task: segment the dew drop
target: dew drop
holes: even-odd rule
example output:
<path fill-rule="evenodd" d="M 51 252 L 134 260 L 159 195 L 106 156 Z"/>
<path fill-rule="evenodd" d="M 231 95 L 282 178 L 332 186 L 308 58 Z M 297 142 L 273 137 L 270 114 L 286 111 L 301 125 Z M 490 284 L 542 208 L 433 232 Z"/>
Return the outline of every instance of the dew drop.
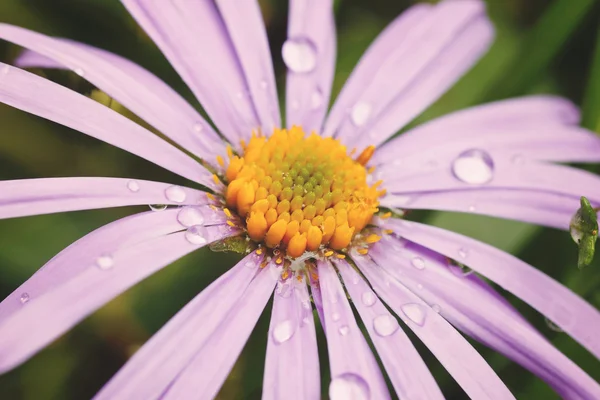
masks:
<path fill-rule="evenodd" d="M 295 331 L 293 323 L 289 320 L 285 320 L 285 321 L 277 323 L 272 332 L 272 336 L 276 344 L 281 344 L 287 341 L 294 335 Z"/>
<path fill-rule="evenodd" d="M 190 227 L 196 225 L 203 225 L 205 221 L 204 216 L 198 207 L 183 207 L 179 212 L 177 216 L 178 222 L 185 227 Z"/>
<path fill-rule="evenodd" d="M 365 306 L 369 307 L 373 306 L 375 303 L 377 298 L 375 294 L 371 291 L 367 291 L 362 294 L 361 299 L 362 302 Z"/>
<path fill-rule="evenodd" d="M 345 336 L 347 335 L 349 331 L 349 327 L 346 325 L 345 325 L 339 328 L 339 334 L 343 336 Z"/>
<path fill-rule="evenodd" d="M 81 68 L 76 68 L 72 70 L 79 76 L 82 77 L 84 77 L 85 73 L 85 71 Z"/>
<path fill-rule="evenodd" d="M 520 165 L 524 164 L 525 160 L 524 156 L 521 154 L 516 154 L 511 157 L 511 159 L 512 163 L 516 165 Z"/>
<path fill-rule="evenodd" d="M 464 248 L 460 248 L 458 251 L 459 258 L 460 257 L 464 259 L 468 256 L 468 250 Z"/>
<path fill-rule="evenodd" d="M 317 62 L 317 51 L 315 45 L 311 40 L 304 38 L 291 38 L 284 43 L 282 49 L 282 55 L 284 62 L 289 70 L 296 73 L 307 73 L 312 71 L 315 69 Z"/>
<path fill-rule="evenodd" d="M 167 207 L 167 205 L 163 204 L 156 204 L 152 205 L 149 205 L 149 208 L 153 211 L 164 211 Z"/>
<path fill-rule="evenodd" d="M 268 86 L 267 81 L 266 83 L 266 79 L 265 81 L 264 79 L 260 81 L 260 86 L 262 89 L 266 89 Z"/>
<path fill-rule="evenodd" d="M 185 201 L 186 197 L 186 193 L 184 189 L 182 187 L 173 185 L 175 186 L 171 186 L 165 190 L 165 195 L 168 200 L 177 203 L 181 203 Z"/>
<path fill-rule="evenodd" d="M 399 327 L 396 319 L 392 317 L 388 314 L 384 314 L 376 317 L 373 321 L 373 327 L 376 333 L 381 336 L 386 337 L 392 335 Z"/>
<path fill-rule="evenodd" d="M 414 257 L 411 262 L 412 266 L 419 270 L 423 270 L 425 267 L 425 261 L 420 257 Z"/>
<path fill-rule="evenodd" d="M 414 303 L 409 303 L 402 306 L 401 307 L 402 312 L 413 322 L 419 326 L 423 326 L 425 322 L 426 315 L 426 311 L 420 304 Z"/>
<path fill-rule="evenodd" d="M 416 286 L 418 290 L 422 290 L 423 289 L 423 285 L 419 283 L 420 284 L 416 284 L 418 285 Z"/>
<path fill-rule="evenodd" d="M 468 207 L 468 211 L 470 212 L 474 212 L 476 211 L 476 207 L 475 205 L 471 205 Z"/>
<path fill-rule="evenodd" d="M 460 154 L 452 163 L 452 171 L 456 178 L 463 182 L 470 184 L 483 184 L 488 182 L 493 178 L 494 170 L 494 163 L 492 158 L 486 151 L 478 149 L 471 149 Z"/>
<path fill-rule="evenodd" d="M 436 304 L 433 304 L 431 307 L 434 312 L 439 313 L 441 312 L 441 309 L 440 305 Z"/>
<path fill-rule="evenodd" d="M 28 293 L 24 292 L 25 293 L 22 293 L 19 299 L 21 303 L 22 304 L 26 304 L 30 299 L 30 295 Z"/>
<path fill-rule="evenodd" d="M 201 225 L 195 225 L 188 228 L 185 234 L 185 238 L 189 243 L 197 245 L 203 245 L 208 242 L 207 235 L 208 237 L 206 228 Z"/>
<path fill-rule="evenodd" d="M 364 125 L 370 117 L 372 109 L 371 105 L 365 102 L 360 102 L 356 103 L 353 107 L 351 111 L 351 119 L 354 124 L 359 127 Z"/>
<path fill-rule="evenodd" d="M 107 254 L 101 256 L 96 259 L 96 265 L 102 270 L 107 270 L 111 269 L 114 265 L 114 260 L 112 256 Z"/>
<path fill-rule="evenodd" d="M 194 124 L 192 128 L 193 128 L 194 132 L 199 133 L 201 133 L 203 130 L 204 129 L 202 124 L 199 122 L 198 122 Z"/>
<path fill-rule="evenodd" d="M 132 180 L 127 183 L 127 187 L 130 191 L 135 193 L 139 191 L 140 189 L 140 187 L 137 181 L 133 180 Z"/>
<path fill-rule="evenodd" d="M 303 325 L 309 325 L 310 323 L 310 319 L 308 317 L 304 317 L 302 321 L 303 323 Z"/>
<path fill-rule="evenodd" d="M 329 398 L 332 400 L 368 400 L 370 397 L 370 388 L 366 381 L 359 375 L 352 373 L 345 373 L 338 376 L 331 381 L 329 388 Z"/>
<path fill-rule="evenodd" d="M 323 104 L 324 98 L 323 100 L 323 95 L 320 89 L 317 88 L 312 94 L 310 100 L 310 105 L 312 110 L 318 109 Z"/>
<path fill-rule="evenodd" d="M 335 311 L 332 315 L 332 320 L 335 322 L 339 321 L 341 318 L 340 314 L 336 312 Z"/>
<path fill-rule="evenodd" d="M 549 319 L 547 318 L 545 318 L 545 322 L 548 328 L 553 331 L 561 333 L 565 332 L 558 325 Z"/>

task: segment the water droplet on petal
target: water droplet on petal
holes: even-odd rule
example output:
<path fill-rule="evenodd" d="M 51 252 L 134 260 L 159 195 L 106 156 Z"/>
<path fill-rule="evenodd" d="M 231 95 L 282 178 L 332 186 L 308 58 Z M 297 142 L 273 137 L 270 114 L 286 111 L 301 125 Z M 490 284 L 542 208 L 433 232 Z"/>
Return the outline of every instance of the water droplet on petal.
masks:
<path fill-rule="evenodd" d="M 193 125 L 193 130 L 197 133 L 201 133 L 203 130 L 204 129 L 202 124 L 199 122 L 198 122 Z"/>
<path fill-rule="evenodd" d="M 417 286 L 416 286 L 418 290 L 422 290 L 423 289 L 423 285 L 421 284 L 417 284 Z"/>
<path fill-rule="evenodd" d="M 346 325 L 345 325 L 339 328 L 339 334 L 343 336 L 347 335 L 349 331 L 349 327 Z"/>
<path fill-rule="evenodd" d="M 312 71 L 315 69 L 317 62 L 317 51 L 315 45 L 311 40 L 304 38 L 291 38 L 284 43 L 282 49 L 282 55 L 284 62 L 289 70 L 296 73 L 307 73 Z"/>
<path fill-rule="evenodd" d="M 377 299 L 377 296 L 371 291 L 367 291 L 362 294 L 361 298 L 362 302 L 365 306 L 370 307 L 374 305 Z"/>
<path fill-rule="evenodd" d="M 339 321 L 341 317 L 339 313 L 335 312 L 332 315 L 332 320 L 335 322 Z"/>
<path fill-rule="evenodd" d="M 267 81 L 266 83 L 266 79 L 265 81 L 264 79 L 260 81 L 260 86 L 262 89 L 266 89 L 268 86 Z"/>
<path fill-rule="evenodd" d="M 310 105 L 313 110 L 317 109 L 322 105 L 324 100 L 323 95 L 320 89 L 317 88 L 312 94 L 310 100 Z"/>
<path fill-rule="evenodd" d="M 173 185 L 175 186 L 171 186 L 165 190 L 165 195 L 168 200 L 173 202 L 180 203 L 184 202 L 186 198 L 186 193 L 184 189 L 182 187 Z"/>
<path fill-rule="evenodd" d="M 351 111 L 351 119 L 354 124 L 359 127 L 364 125 L 370 117 L 372 109 L 371 105 L 365 102 L 360 102 L 356 103 L 353 107 Z"/>
<path fill-rule="evenodd" d="M 132 180 L 127 183 L 127 188 L 132 192 L 138 192 L 140 189 L 140 187 L 137 181 L 133 180 Z"/>
<path fill-rule="evenodd" d="M 458 251 L 458 255 L 462 258 L 464 259 L 465 258 L 468 256 L 468 250 L 464 248 L 460 248 Z"/>
<path fill-rule="evenodd" d="M 359 375 L 352 373 L 345 373 L 340 375 L 331 381 L 329 388 L 329 398 L 332 400 L 368 400 L 370 397 L 370 389 L 368 383 Z"/>
<path fill-rule="evenodd" d="M 414 267 L 419 270 L 423 270 L 425 267 L 425 261 L 420 257 L 414 257 L 411 262 L 413 266 Z"/>
<path fill-rule="evenodd" d="M 186 240 L 192 244 L 199 245 L 205 245 L 208 241 L 208 236 L 206 228 L 201 225 L 194 225 L 196 226 L 189 227 L 185 234 Z"/>
<path fill-rule="evenodd" d="M 474 271 L 468 267 L 462 264 L 457 265 L 451 264 L 450 263 L 449 267 L 452 273 L 457 276 L 463 278 L 473 274 Z"/>
<path fill-rule="evenodd" d="M 164 211 L 167 207 L 167 205 L 163 204 L 156 204 L 152 205 L 149 205 L 149 208 L 153 211 Z"/>
<path fill-rule="evenodd" d="M 177 220 L 185 227 L 190 227 L 196 225 L 203 225 L 205 221 L 204 216 L 198 207 L 193 207 L 183 207 L 179 212 L 177 216 Z"/>
<path fill-rule="evenodd" d="M 401 307 L 402 312 L 413 322 L 419 326 L 423 326 L 425 322 L 426 315 L 426 311 L 420 304 L 414 303 L 409 303 L 402 306 Z"/>
<path fill-rule="evenodd" d="M 293 323 L 289 319 L 279 323 L 274 327 L 272 332 L 272 336 L 275 342 L 275 343 L 279 344 L 283 343 L 287 341 L 294 335 L 295 331 Z"/>
<path fill-rule="evenodd" d="M 441 312 L 441 307 L 437 304 L 433 304 L 431 307 L 434 312 L 439 313 Z"/>
<path fill-rule="evenodd" d="M 85 71 L 81 68 L 75 68 L 73 71 L 78 75 L 81 77 L 84 77 L 85 73 Z"/>
<path fill-rule="evenodd" d="M 476 207 L 475 205 L 471 205 L 468 207 L 468 211 L 470 212 L 474 212 L 476 211 Z"/>
<path fill-rule="evenodd" d="M 102 270 L 106 270 L 111 269 L 114 265 L 114 260 L 112 256 L 107 254 L 101 256 L 96 259 L 96 265 Z"/>
<path fill-rule="evenodd" d="M 373 321 L 373 328 L 377 334 L 384 337 L 392 335 L 399 327 L 396 319 L 392 317 L 388 314 L 384 314 L 376 317 Z"/>
<path fill-rule="evenodd" d="M 545 318 L 545 322 L 549 329 L 556 332 L 563 333 L 564 331 L 555 323 L 549 319 L 547 318 Z"/>
<path fill-rule="evenodd" d="M 511 157 L 511 159 L 512 163 L 516 165 L 520 165 L 524 164 L 525 160 L 525 157 L 521 154 L 516 154 Z"/>
<path fill-rule="evenodd" d="M 252 269 L 252 268 L 256 268 L 257 267 L 257 263 L 253 261 L 247 261 L 245 264 L 246 267 Z"/>
<path fill-rule="evenodd" d="M 460 154 L 452 163 L 452 171 L 456 178 L 468 184 L 483 184 L 488 182 L 493 178 L 494 170 L 494 163 L 492 158 L 486 151 L 478 149 L 471 149 Z"/>
<path fill-rule="evenodd" d="M 26 293 L 22 293 L 19 299 L 21 303 L 21 304 L 25 304 L 25 303 L 29 302 L 30 298 L 30 296 L 29 294 L 25 292 Z"/>

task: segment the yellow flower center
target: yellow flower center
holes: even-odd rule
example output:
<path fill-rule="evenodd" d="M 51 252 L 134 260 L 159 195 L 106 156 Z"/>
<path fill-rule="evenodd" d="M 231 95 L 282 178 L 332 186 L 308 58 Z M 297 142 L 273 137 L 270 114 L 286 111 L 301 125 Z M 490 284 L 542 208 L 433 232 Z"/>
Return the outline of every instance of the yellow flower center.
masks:
<path fill-rule="evenodd" d="M 286 130 L 275 130 L 271 137 L 253 135 L 248 144 L 244 146 L 244 156 L 231 155 L 226 170 L 227 189 L 225 194 L 227 206 L 236 212 L 245 222 L 248 235 L 254 241 L 285 252 L 288 257 L 299 257 L 306 251 L 324 250 L 325 254 L 346 248 L 355 236 L 367 225 L 378 208 L 378 198 L 385 193 L 378 188 L 380 181 L 369 187 L 367 180 L 368 172 L 365 167 L 375 149 L 371 145 L 355 159 L 348 155 L 347 150 L 338 140 L 320 137 L 314 133 L 307 136 L 300 126 Z"/>

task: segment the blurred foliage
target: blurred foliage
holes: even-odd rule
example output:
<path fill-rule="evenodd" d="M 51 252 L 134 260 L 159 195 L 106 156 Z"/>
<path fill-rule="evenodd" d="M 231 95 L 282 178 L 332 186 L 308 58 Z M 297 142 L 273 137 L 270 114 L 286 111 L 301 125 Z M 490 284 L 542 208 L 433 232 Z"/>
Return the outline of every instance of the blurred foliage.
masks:
<path fill-rule="evenodd" d="M 584 107 L 584 125 L 600 132 L 600 7 L 596 0 L 488 0 L 488 8 L 497 29 L 497 38 L 489 53 L 453 88 L 413 123 L 417 124 L 448 112 L 493 99 L 538 92 L 555 93 L 568 97 Z M 146 340 L 180 308 L 235 262 L 238 256 L 202 250 L 186 257 L 144 281 L 110 303 L 19 368 L 0 377 L 0 397 L 8 399 L 83 399 L 91 397 Z M 143 160 L 66 128 L 0 105 L 0 179 L 66 176 L 128 176 L 161 181 L 180 182 L 179 178 Z M 147 67 L 193 102 L 189 91 L 163 57 L 116 0 L 1 0 L 0 5 L 0 22 L 15 24 L 48 34 L 72 38 L 121 54 Z M 538 228 L 522 223 L 456 213 L 414 212 L 414 218 L 470 235 L 517 255 L 567 285 L 600 308 L 600 263 L 597 257 L 589 268 L 580 271 L 577 267 L 577 253 L 567 232 Z M 55 254 L 75 240 L 102 225 L 142 209 L 131 207 L 111 210 L 87 211 L 0 221 L 0 295 L 6 296 Z M 363 52 L 380 31 L 415 0 L 340 0 L 336 2 L 338 34 L 338 57 L 334 93 L 338 92 Z M 270 314 L 268 307 L 218 397 L 224 399 L 260 399 L 266 340 Z M 479 345 L 475 345 L 519 398 L 557 398 L 547 386 L 505 358 Z M 598 380 L 600 376 L 599 362 L 567 336 L 547 327 L 543 317 L 523 303 L 507 294 L 508 298 L 562 351 Z M 279 50 L 285 39 L 287 16 L 287 1 L 263 0 L 262 5 L 270 39 L 280 91 L 283 87 L 285 74 Z M 464 394 L 423 345 L 414 338 L 448 398 L 465 398 Z M 71 72 L 35 71 L 88 96 L 95 89 Z M 329 375 L 323 332 L 319 331 L 322 378 L 326 383 Z M 16 47 L 0 42 L 0 60 L 9 63 L 19 53 Z"/>

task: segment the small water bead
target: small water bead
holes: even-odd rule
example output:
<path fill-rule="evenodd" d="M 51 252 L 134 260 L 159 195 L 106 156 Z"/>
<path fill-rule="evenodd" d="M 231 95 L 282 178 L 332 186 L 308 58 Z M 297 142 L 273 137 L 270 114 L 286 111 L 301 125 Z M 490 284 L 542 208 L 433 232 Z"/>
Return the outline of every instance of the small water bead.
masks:
<path fill-rule="evenodd" d="M 127 185 L 128 190 L 129 190 L 134 193 L 139 192 L 140 188 L 138 181 L 132 180 L 128 182 Z"/>
<path fill-rule="evenodd" d="M 208 241 L 208 236 L 206 228 L 201 225 L 195 225 L 188 228 L 185 234 L 185 237 L 188 242 L 195 245 L 205 245 Z"/>
<path fill-rule="evenodd" d="M 311 322 L 310 318 L 306 317 L 304 317 L 302 321 L 303 325 L 309 325 Z"/>
<path fill-rule="evenodd" d="M 414 303 L 409 303 L 402 306 L 401 307 L 402 312 L 407 316 L 409 320 L 420 326 L 424 325 L 426 317 L 426 311 L 420 304 Z"/>
<path fill-rule="evenodd" d="M 294 324 L 289 320 L 285 320 L 285 321 L 277 323 L 272 332 L 272 336 L 276 344 L 281 344 L 287 341 L 294 335 L 295 331 Z"/>
<path fill-rule="evenodd" d="M 363 126 L 368 120 L 371 114 L 372 108 L 370 104 L 361 101 L 355 104 L 352 108 L 350 116 L 353 123 L 355 125 L 358 127 Z"/>
<path fill-rule="evenodd" d="M 153 211 L 164 211 L 167 207 L 167 205 L 165 204 L 156 204 L 152 205 L 149 205 L 149 208 Z"/>
<path fill-rule="evenodd" d="M 201 133 L 203 130 L 204 129 L 202 124 L 199 122 L 198 122 L 194 124 L 192 128 L 197 133 Z"/>
<path fill-rule="evenodd" d="M 398 323 L 395 318 L 392 317 L 388 314 L 383 314 L 376 317 L 373 321 L 373 327 L 376 333 L 381 336 L 386 337 L 391 335 L 397 331 L 399 327 Z"/>
<path fill-rule="evenodd" d="M 458 264 L 458 265 L 451 264 L 449 267 L 452 273 L 457 276 L 463 278 L 468 276 L 474 273 L 474 271 L 468 267 L 462 264 Z"/>
<path fill-rule="evenodd" d="M 460 248 L 458 251 L 458 253 L 459 257 L 464 258 L 462 259 L 467 258 L 468 254 L 468 250 L 464 248 Z"/>
<path fill-rule="evenodd" d="M 185 191 L 182 187 L 174 185 L 175 186 L 171 186 L 165 190 L 165 195 L 168 200 L 177 203 L 182 203 L 185 201 L 187 196 Z"/>
<path fill-rule="evenodd" d="M 411 262 L 412 266 L 419 270 L 423 270 L 425 267 L 425 261 L 420 257 L 414 257 Z"/>
<path fill-rule="evenodd" d="M 264 79 L 260 81 L 260 86 L 262 89 L 266 89 L 268 86 L 267 81 L 266 83 L 266 79 L 265 81 Z"/>
<path fill-rule="evenodd" d="M 323 104 L 324 98 L 323 94 L 320 89 L 317 88 L 311 95 L 310 102 L 310 108 L 314 110 L 319 108 Z"/>
<path fill-rule="evenodd" d="M 370 389 L 368 383 L 359 375 L 352 373 L 345 373 L 340 375 L 331 381 L 329 388 L 329 398 L 332 400 L 366 400 L 370 399 Z"/>
<path fill-rule="evenodd" d="M 371 291 L 367 291 L 362 294 L 361 299 L 362 302 L 365 306 L 370 307 L 374 305 L 377 299 L 377 296 Z"/>
<path fill-rule="evenodd" d="M 421 284 L 417 284 L 416 288 L 419 290 L 422 290 L 423 289 L 423 285 Z"/>
<path fill-rule="evenodd" d="M 494 163 L 492 158 L 486 151 L 479 149 L 471 149 L 460 154 L 452 163 L 452 171 L 456 178 L 463 182 L 470 184 L 484 184 L 492 180 L 494 173 Z"/>
<path fill-rule="evenodd" d="M 521 154 L 516 154 L 511 157 L 511 159 L 512 163 L 516 165 L 520 165 L 524 164 L 525 160 L 525 157 Z"/>
<path fill-rule="evenodd" d="M 25 293 L 22 293 L 19 299 L 19 300 L 21 303 L 22 304 L 26 304 L 30 299 L 30 295 L 28 293 L 24 292 Z"/>
<path fill-rule="evenodd" d="M 345 336 L 347 335 L 349 331 L 349 327 L 346 325 L 343 326 L 339 328 L 339 333 L 341 336 Z"/>
<path fill-rule="evenodd" d="M 548 318 L 545 318 L 545 322 L 548 328 L 555 332 L 563 333 L 564 331 L 562 328 Z"/>
<path fill-rule="evenodd" d="M 106 270 L 111 269 L 114 265 L 114 260 L 112 256 L 107 254 L 101 256 L 96 259 L 96 265 L 102 270 Z"/>
<path fill-rule="evenodd" d="M 341 318 L 340 314 L 336 312 L 335 311 L 332 315 L 332 320 L 335 322 L 339 321 Z"/>
<path fill-rule="evenodd" d="M 193 207 L 185 207 L 180 210 L 177 216 L 177 220 L 185 227 L 189 227 L 197 225 L 203 225 L 205 221 L 204 216 L 198 207 Z"/>
<path fill-rule="evenodd" d="M 470 212 L 474 212 L 476 211 L 476 207 L 475 205 L 471 205 L 468 207 L 468 211 Z"/>
<path fill-rule="evenodd" d="M 307 73 L 312 71 L 315 69 L 317 62 L 317 52 L 316 47 L 312 41 L 306 38 L 291 38 L 284 43 L 282 49 L 282 55 L 284 62 L 289 70 L 296 73 Z"/>
<path fill-rule="evenodd" d="M 439 313 L 441 312 L 441 306 L 437 304 L 433 304 L 431 307 L 434 312 Z"/>

